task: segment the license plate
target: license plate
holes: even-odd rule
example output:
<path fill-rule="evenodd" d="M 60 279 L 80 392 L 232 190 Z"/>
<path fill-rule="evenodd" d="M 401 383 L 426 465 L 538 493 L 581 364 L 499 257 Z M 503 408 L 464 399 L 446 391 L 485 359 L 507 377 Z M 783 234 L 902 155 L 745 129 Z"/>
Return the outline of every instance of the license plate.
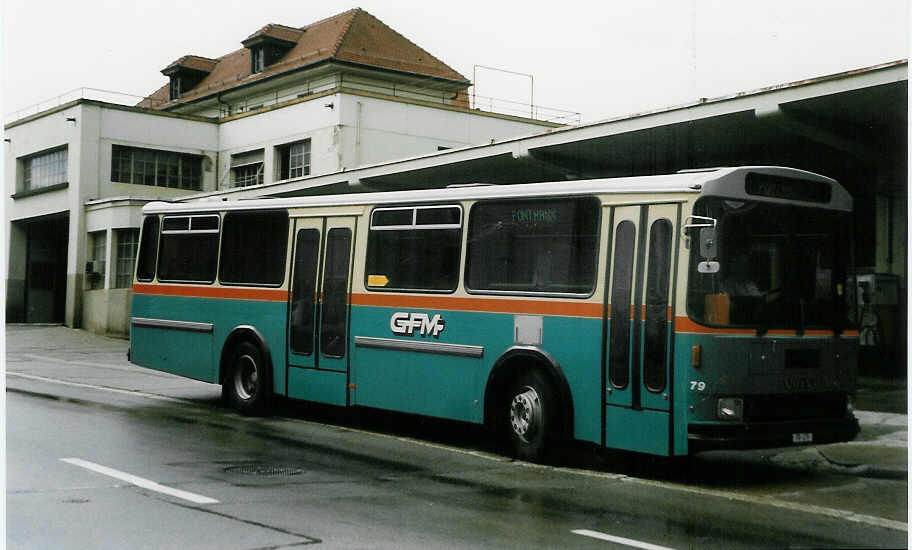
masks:
<path fill-rule="evenodd" d="M 813 443 L 813 433 L 792 433 L 792 443 Z"/>

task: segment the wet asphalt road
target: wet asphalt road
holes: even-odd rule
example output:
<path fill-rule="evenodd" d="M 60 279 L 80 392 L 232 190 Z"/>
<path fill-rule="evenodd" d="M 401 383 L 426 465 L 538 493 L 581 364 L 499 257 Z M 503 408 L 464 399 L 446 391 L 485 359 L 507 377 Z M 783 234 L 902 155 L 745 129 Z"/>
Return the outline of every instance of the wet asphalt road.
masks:
<path fill-rule="evenodd" d="M 906 547 L 905 480 L 873 479 L 779 467 L 757 455 L 706 455 L 682 467 L 625 454 L 597 452 L 581 446 L 568 449 L 564 467 L 546 467 L 511 461 L 498 454 L 484 432 L 464 425 L 371 412 L 358 413 L 280 402 L 278 416 L 246 419 L 220 406 L 217 388 L 147 371 L 140 380 L 110 348 L 87 354 L 45 351 L 43 357 L 8 349 L 8 371 L 33 372 L 40 361 L 52 361 L 39 377 L 7 376 L 7 541 L 9 548 L 198 548 L 247 549 L 315 547 L 334 548 L 630 548 L 643 543 L 665 548 L 808 547 Z M 57 383 L 76 370 L 82 368 L 81 382 Z"/>

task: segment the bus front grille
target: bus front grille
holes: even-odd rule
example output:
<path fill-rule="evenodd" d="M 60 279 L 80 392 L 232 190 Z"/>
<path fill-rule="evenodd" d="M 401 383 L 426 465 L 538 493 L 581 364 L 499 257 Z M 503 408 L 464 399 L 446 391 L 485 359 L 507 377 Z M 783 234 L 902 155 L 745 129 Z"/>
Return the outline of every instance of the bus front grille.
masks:
<path fill-rule="evenodd" d="M 744 422 L 768 422 L 836 418 L 840 418 L 845 415 L 847 408 L 847 398 L 845 393 L 816 393 L 812 394 L 774 395 L 749 395 L 744 397 Z"/>

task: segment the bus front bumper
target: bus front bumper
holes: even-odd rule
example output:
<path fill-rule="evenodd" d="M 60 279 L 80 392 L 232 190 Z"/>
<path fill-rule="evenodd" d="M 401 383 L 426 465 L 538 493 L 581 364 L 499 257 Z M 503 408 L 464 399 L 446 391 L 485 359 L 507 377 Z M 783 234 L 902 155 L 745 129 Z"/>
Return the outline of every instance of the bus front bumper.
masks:
<path fill-rule="evenodd" d="M 692 423 L 688 427 L 688 444 L 691 452 L 725 449 L 750 449 L 832 443 L 852 440 L 859 432 L 859 425 L 855 416 L 850 414 L 838 419 L 820 419 L 797 421 L 761 423 L 701 424 Z"/>

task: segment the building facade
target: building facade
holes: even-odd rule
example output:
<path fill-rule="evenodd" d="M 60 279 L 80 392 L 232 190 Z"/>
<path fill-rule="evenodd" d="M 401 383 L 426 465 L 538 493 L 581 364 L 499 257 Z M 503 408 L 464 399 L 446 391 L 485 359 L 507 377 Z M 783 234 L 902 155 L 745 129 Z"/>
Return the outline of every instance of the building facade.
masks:
<path fill-rule="evenodd" d="M 195 194 L 271 185 L 325 174 L 342 173 L 367 165 L 540 132 L 561 124 L 470 109 L 466 93 L 470 81 L 362 10 L 357 9 L 299 28 L 269 24 L 242 41 L 242 48 L 215 60 L 186 55 L 161 70 L 169 82 L 134 106 L 80 98 L 5 124 L 7 264 L 7 321 L 59 323 L 114 335 L 127 335 L 131 281 L 142 205 L 152 200 L 175 200 Z"/>

